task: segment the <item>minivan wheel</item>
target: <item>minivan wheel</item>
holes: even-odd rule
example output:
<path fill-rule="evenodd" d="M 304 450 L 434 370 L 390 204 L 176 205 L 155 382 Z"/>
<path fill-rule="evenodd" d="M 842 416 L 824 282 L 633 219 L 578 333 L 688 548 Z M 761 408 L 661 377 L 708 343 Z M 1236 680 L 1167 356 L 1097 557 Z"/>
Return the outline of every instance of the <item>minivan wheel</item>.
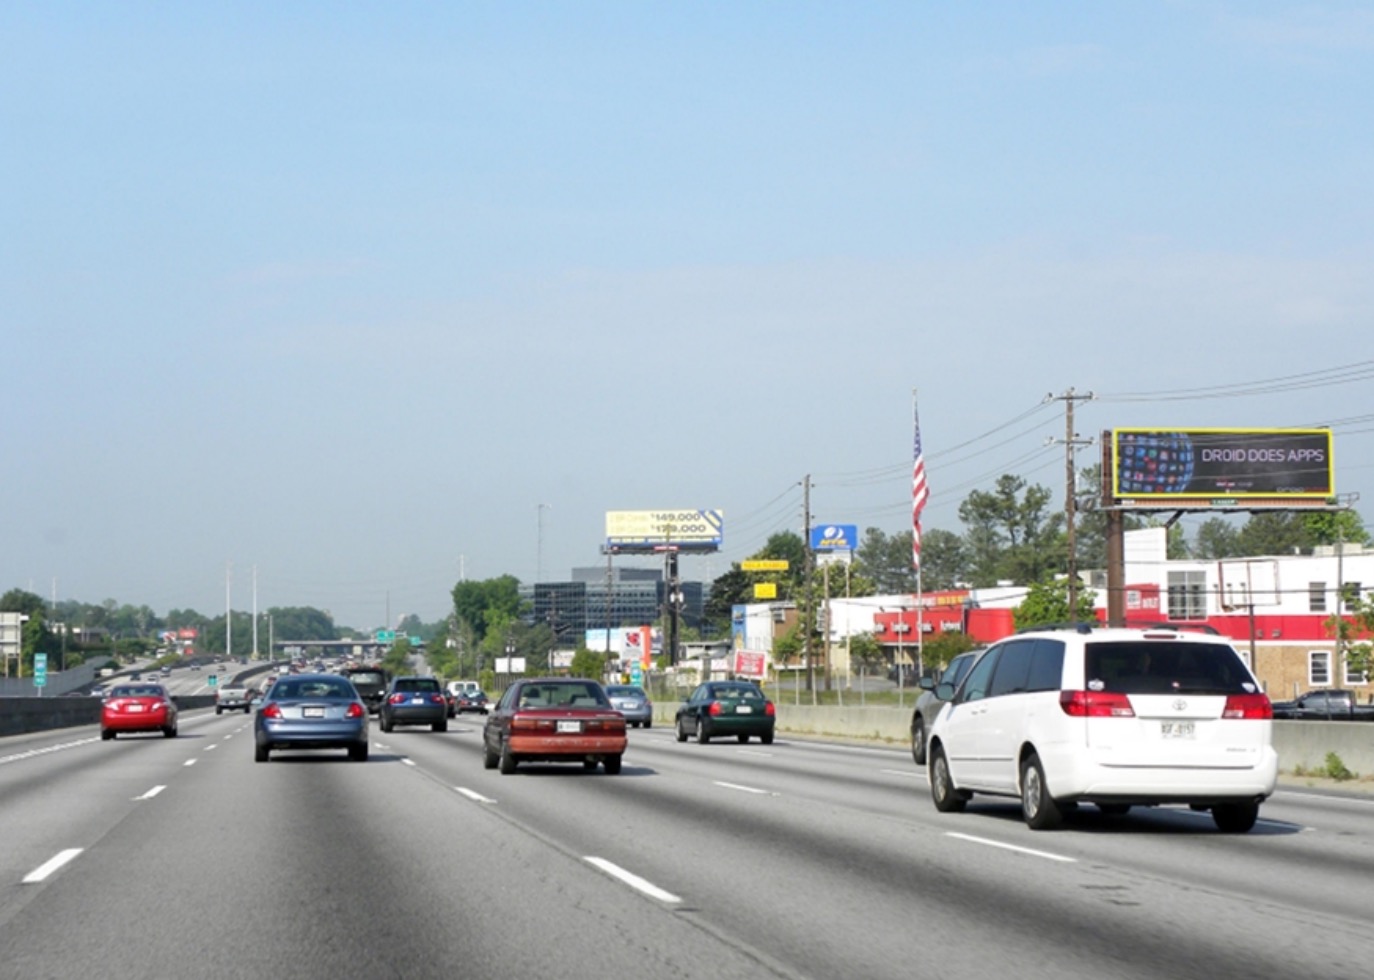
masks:
<path fill-rule="evenodd" d="M 1021 771 L 1022 805 L 1024 818 L 1030 828 L 1036 830 L 1052 829 L 1062 822 L 1063 814 L 1058 805 L 1049 794 L 1042 766 L 1037 755 L 1032 754 L 1022 764 Z"/>
<path fill-rule="evenodd" d="M 926 754 L 925 736 L 923 719 L 918 715 L 913 724 L 911 741 L 912 745 L 912 755 L 916 765 L 926 765 Z"/>
<path fill-rule="evenodd" d="M 1225 833 L 1246 833 L 1252 829 L 1257 820 L 1260 805 L 1255 803 L 1218 804 L 1212 808 L 1213 819 L 1219 830 Z"/>
<path fill-rule="evenodd" d="M 934 805 L 939 812 L 958 812 L 964 809 L 969 798 L 967 793 L 957 790 L 953 785 L 946 757 L 942 748 L 936 747 L 931 756 L 929 778 Z"/>

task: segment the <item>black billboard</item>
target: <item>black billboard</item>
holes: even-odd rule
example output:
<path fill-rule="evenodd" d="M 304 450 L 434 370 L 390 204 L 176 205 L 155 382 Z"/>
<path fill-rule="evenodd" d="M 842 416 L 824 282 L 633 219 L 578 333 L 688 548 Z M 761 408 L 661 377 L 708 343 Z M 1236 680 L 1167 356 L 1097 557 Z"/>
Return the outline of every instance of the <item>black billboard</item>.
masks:
<path fill-rule="evenodd" d="M 1328 498 L 1335 494 L 1332 434 L 1328 429 L 1112 429 L 1113 495 L 1119 500 L 1162 502 L 1223 498 L 1241 500 L 1248 498 Z"/>

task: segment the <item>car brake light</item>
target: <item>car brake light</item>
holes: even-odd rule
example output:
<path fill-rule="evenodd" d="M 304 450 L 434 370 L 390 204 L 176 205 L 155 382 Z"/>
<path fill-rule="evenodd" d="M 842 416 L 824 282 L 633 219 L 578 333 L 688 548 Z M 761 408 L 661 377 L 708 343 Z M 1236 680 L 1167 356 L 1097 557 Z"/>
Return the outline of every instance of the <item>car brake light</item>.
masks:
<path fill-rule="evenodd" d="M 439 694 L 431 694 L 430 699 L 431 703 L 442 704 L 446 703 L 444 697 Z"/>
<path fill-rule="evenodd" d="M 1067 691 L 1061 691 L 1060 700 L 1062 710 L 1071 717 L 1113 717 L 1128 718 L 1136 716 L 1126 694 L 1111 692 L 1081 691 Z"/>
<path fill-rule="evenodd" d="M 389 703 L 394 705 L 403 703 L 406 699 L 407 695 L 400 693 L 394 693 L 389 699 Z"/>
<path fill-rule="evenodd" d="M 1221 715 L 1222 719 L 1241 719 L 1254 720 L 1273 719 L 1272 703 L 1266 694 L 1261 693 L 1253 694 L 1233 694 L 1228 696 Z"/>
<path fill-rule="evenodd" d="M 511 730 L 551 730 L 555 727 L 552 719 L 533 717 L 517 714 L 511 718 Z"/>
<path fill-rule="evenodd" d="M 282 717 L 282 712 L 280 706 L 274 702 L 262 709 L 262 716 L 269 719 L 278 719 Z"/>
<path fill-rule="evenodd" d="M 776 709 L 774 703 L 770 701 L 765 703 L 764 712 L 766 716 L 773 717 L 776 713 Z"/>
<path fill-rule="evenodd" d="M 354 702 L 348 705 L 345 713 L 345 717 L 350 719 L 363 717 L 365 713 L 364 707 L 360 703 Z"/>

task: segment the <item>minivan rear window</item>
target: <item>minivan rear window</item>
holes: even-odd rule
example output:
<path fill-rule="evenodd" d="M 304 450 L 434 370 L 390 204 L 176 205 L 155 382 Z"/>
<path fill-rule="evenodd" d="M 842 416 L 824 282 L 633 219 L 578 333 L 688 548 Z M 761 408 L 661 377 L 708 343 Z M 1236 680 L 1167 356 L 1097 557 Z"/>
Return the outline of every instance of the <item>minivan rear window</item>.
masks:
<path fill-rule="evenodd" d="M 1226 644 L 1182 641 L 1115 641 L 1088 643 L 1085 650 L 1085 678 L 1089 689 L 1128 694 L 1167 694 L 1171 693 L 1216 694 L 1253 693 L 1258 688 L 1238 654 Z"/>

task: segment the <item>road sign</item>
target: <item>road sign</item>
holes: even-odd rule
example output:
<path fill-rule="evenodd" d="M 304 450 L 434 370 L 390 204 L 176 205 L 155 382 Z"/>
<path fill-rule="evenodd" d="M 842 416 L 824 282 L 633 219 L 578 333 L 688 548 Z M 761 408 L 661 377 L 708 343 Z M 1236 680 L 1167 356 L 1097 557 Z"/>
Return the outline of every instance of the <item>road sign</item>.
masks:
<path fill-rule="evenodd" d="M 630 673 L 631 684 L 638 686 L 643 683 L 643 669 L 640 663 L 635 662 L 631 664 Z"/>
<path fill-rule="evenodd" d="M 40 688 L 46 686 L 47 660 L 47 654 L 43 653 L 35 653 L 33 667 L 33 684 Z"/>
<path fill-rule="evenodd" d="M 786 571 L 789 567 L 788 560 L 770 559 L 756 559 L 741 561 L 741 571 Z"/>
<path fill-rule="evenodd" d="M 210 688 L 216 688 L 218 685 L 218 675 L 212 674 L 207 678 L 207 683 Z"/>
<path fill-rule="evenodd" d="M 756 583 L 754 586 L 754 598 L 758 600 L 771 600 L 777 598 L 777 584 L 772 582 Z"/>
<path fill-rule="evenodd" d="M 396 632 L 393 630 L 378 630 L 375 635 L 376 641 L 382 643 L 390 643 L 396 641 Z"/>

